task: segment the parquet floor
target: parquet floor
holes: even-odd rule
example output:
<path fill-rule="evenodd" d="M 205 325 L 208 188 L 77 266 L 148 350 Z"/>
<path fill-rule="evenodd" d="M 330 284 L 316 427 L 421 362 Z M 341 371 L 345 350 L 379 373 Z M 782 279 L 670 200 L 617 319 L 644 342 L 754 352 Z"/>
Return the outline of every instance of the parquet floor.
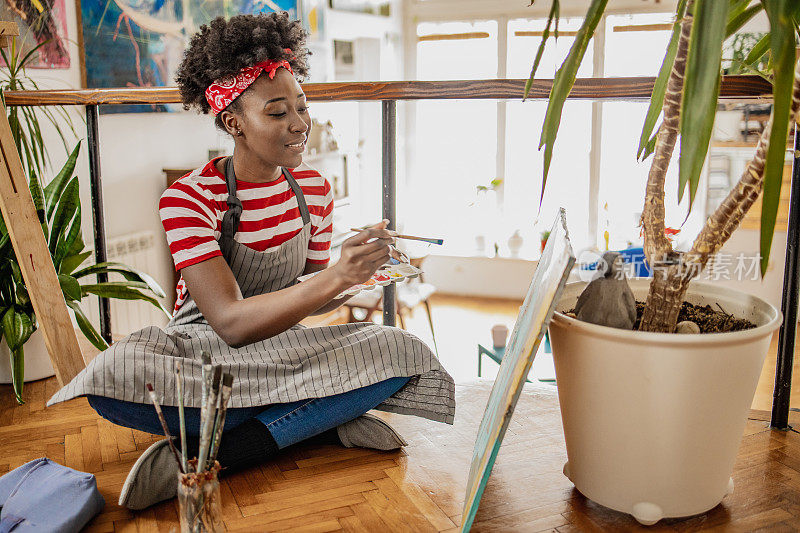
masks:
<path fill-rule="evenodd" d="M 411 417 L 383 414 L 410 442 L 403 451 L 383 452 L 327 446 L 289 448 L 273 461 L 231 476 L 221 482 L 225 526 L 231 531 L 453 531 L 459 526 L 468 470 L 477 429 L 491 386 L 489 379 L 458 386 L 456 424 L 449 426 Z M 141 452 L 157 437 L 117 427 L 99 418 L 82 398 L 44 410 L 45 401 L 57 388 L 53 378 L 26 385 L 27 404 L 16 407 L 7 386 L 0 386 L 0 474 L 44 454 L 62 464 L 95 474 L 107 506 L 90 522 L 86 532 L 177 530 L 176 502 L 169 501 L 135 514 L 115 504 L 127 471 Z M 473 531 L 632 531 L 642 529 L 631 517 L 605 509 L 584 498 L 560 472 L 566 457 L 555 389 L 548 385 L 527 385 L 518 405 L 481 504 Z M 687 519 L 662 521 L 649 531 L 800 531 L 800 434 L 767 429 L 768 412 L 752 411 L 734 471 L 736 491 L 708 513 Z M 800 428 L 800 418 L 793 412 L 795 426 Z"/>

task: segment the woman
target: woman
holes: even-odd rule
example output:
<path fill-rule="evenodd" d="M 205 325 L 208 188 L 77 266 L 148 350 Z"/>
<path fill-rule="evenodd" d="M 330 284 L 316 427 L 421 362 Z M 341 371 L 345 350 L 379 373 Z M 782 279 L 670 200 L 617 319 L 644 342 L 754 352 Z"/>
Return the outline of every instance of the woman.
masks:
<path fill-rule="evenodd" d="M 149 327 L 134 333 L 104 351 L 50 400 L 50 404 L 86 394 L 97 413 L 115 423 L 153 433 L 162 432 L 144 389 L 151 382 L 161 402 L 172 434 L 178 432 L 174 362 L 182 361 L 184 401 L 187 408 L 188 453 L 196 453 L 201 387 L 201 350 L 209 351 L 213 362 L 235 377 L 218 460 L 228 472 L 270 459 L 281 449 L 305 439 L 392 450 L 406 444 L 390 426 L 365 412 L 374 408 L 452 423 L 455 409 L 453 381 L 424 342 L 400 329 L 363 323 L 307 329 L 297 323 L 309 315 L 332 310 L 344 301 L 335 299 L 344 289 L 367 280 L 389 257 L 392 238 L 383 221 L 344 242 L 340 260 L 328 269 L 332 201 L 329 183 L 301 161 L 311 119 L 298 79 L 307 74 L 305 36 L 300 25 L 285 13 L 216 18 L 192 38 L 177 77 L 185 107 L 215 114 L 217 126 L 234 137 L 234 156 L 216 159 L 177 181 L 160 199 L 160 213 L 175 264 L 182 277 L 176 311 L 166 328 Z M 163 440 L 149 447 L 134 465 L 122 489 L 120 504 L 137 510 L 175 495 L 177 464 Z M 301 284 L 295 282 L 299 275 L 323 271 Z"/>

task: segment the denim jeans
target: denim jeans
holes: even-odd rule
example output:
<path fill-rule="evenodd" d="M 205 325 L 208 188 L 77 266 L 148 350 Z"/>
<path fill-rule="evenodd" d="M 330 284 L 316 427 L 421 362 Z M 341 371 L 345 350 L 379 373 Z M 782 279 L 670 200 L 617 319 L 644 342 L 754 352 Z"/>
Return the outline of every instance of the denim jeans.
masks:
<path fill-rule="evenodd" d="M 265 406 L 227 409 L 224 431 L 229 430 L 254 417 L 266 425 L 279 447 L 284 448 L 354 419 L 372 409 L 394 394 L 408 382 L 409 377 L 395 377 L 365 387 L 326 397 L 305 399 L 293 402 Z M 155 434 L 164 434 L 159 422 L 153 405 L 130 402 L 101 396 L 87 395 L 88 401 L 99 415 L 115 424 Z M 199 436 L 200 408 L 185 408 L 186 432 L 188 436 Z M 176 437 L 179 433 L 179 421 L 178 408 L 173 406 L 161 406 L 170 433 Z"/>

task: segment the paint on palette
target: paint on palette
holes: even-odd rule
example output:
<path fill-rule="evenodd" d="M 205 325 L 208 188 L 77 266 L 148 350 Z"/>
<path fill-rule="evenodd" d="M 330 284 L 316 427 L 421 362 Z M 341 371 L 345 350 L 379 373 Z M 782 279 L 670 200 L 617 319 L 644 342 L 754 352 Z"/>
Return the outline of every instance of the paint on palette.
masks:
<path fill-rule="evenodd" d="M 400 263 L 398 264 L 387 264 L 382 267 L 368 280 L 363 284 L 359 284 L 349 288 L 339 294 L 336 298 L 340 298 L 344 296 L 351 296 L 366 290 L 371 290 L 379 286 L 385 286 L 390 284 L 417 277 L 422 273 L 421 269 L 406 263 Z M 320 273 L 318 272 L 297 277 L 300 282 L 305 281 Z"/>

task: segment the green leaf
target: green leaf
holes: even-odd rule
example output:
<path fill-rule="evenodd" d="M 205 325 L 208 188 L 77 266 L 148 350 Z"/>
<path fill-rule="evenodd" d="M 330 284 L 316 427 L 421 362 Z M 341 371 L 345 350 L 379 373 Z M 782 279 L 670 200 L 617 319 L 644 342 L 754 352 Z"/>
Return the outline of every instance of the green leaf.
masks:
<path fill-rule="evenodd" d="M 731 9 L 725 31 L 726 38 L 731 36 L 744 26 L 746 23 L 763 10 L 763 7 L 761 3 L 757 3 L 750 7 L 746 6 L 751 3 L 751 0 L 741 0 L 734 5 Z"/>
<path fill-rule="evenodd" d="M 795 35 L 792 17 L 794 8 L 792 0 L 764 0 L 764 4 L 770 23 L 770 49 L 773 62 L 773 70 L 774 76 L 772 122 L 769 145 L 767 150 L 763 184 L 763 199 L 761 217 L 760 249 L 761 255 L 761 273 L 763 277 L 767 268 L 780 199 L 780 194 L 791 111 L 791 97 L 794 78 L 795 46 Z"/>
<path fill-rule="evenodd" d="M 51 256 L 55 256 L 58 241 L 63 238 L 67 230 L 67 226 L 74 218 L 80 204 L 78 179 L 75 176 L 68 184 L 60 198 L 58 200 L 56 209 L 53 216 L 51 230 L 48 244 Z"/>
<path fill-rule="evenodd" d="M 29 176 L 29 187 L 38 218 L 40 223 L 46 223 L 44 204 L 44 197 L 42 188 L 37 176 L 34 172 L 31 172 Z"/>
<path fill-rule="evenodd" d="M 67 305 L 73 310 L 79 327 L 87 339 L 97 348 L 101 350 L 104 350 L 108 348 L 108 344 L 106 342 L 100 335 L 85 315 L 79 305 L 77 301 L 66 301 Z"/>
<path fill-rule="evenodd" d="M 138 288 L 148 288 L 146 283 L 131 281 L 125 282 L 106 282 L 95 284 L 87 284 L 81 286 L 83 295 L 90 294 L 94 294 L 100 297 L 121 299 L 128 300 L 142 300 L 150 303 L 164 312 L 170 318 L 171 314 L 158 300 L 139 291 Z"/>
<path fill-rule="evenodd" d="M 704 161 L 708 150 L 715 115 L 721 75 L 720 69 L 727 14 L 729 3 L 715 0 L 697 0 L 694 9 L 694 19 L 690 40 L 685 76 L 680 120 L 681 140 L 678 199 L 682 199 L 684 191 L 688 185 L 690 198 L 689 211 L 691 211 Z"/>
<path fill-rule="evenodd" d="M 523 101 L 527 98 L 544 51 L 550 32 L 550 26 L 555 18 L 556 24 L 556 29 L 558 23 L 560 8 L 560 4 L 559 0 L 552 0 L 551 8 L 548 17 L 547 21 L 534 61 L 528 81 L 526 83 L 523 96 Z M 556 30 L 556 37 L 557 35 L 557 28 Z"/>
<path fill-rule="evenodd" d="M 56 252 L 53 257 L 53 261 L 56 269 L 59 272 L 63 258 L 67 256 L 69 251 L 80 234 L 81 230 L 81 208 L 79 202 L 77 208 L 75 215 L 67 232 L 64 237 L 59 239 L 56 246 Z"/>
<path fill-rule="evenodd" d="M 58 278 L 63 294 L 67 299 L 80 301 L 82 294 L 81 287 L 77 279 L 67 274 L 59 274 Z"/>
<path fill-rule="evenodd" d="M 59 272 L 63 274 L 72 274 L 74 270 L 84 262 L 92 253 L 92 250 L 75 254 L 68 254 L 62 261 L 60 267 Z"/>
<path fill-rule="evenodd" d="M 769 51 L 770 43 L 770 33 L 766 33 L 753 47 L 745 58 L 744 63 L 751 66 L 755 66 L 764 55 Z"/>
<path fill-rule="evenodd" d="M 656 131 L 648 141 L 645 146 L 643 154 L 641 160 L 643 161 L 653 154 L 655 148 L 656 140 L 657 142 L 658 128 Z"/>
<path fill-rule="evenodd" d="M 582 61 L 590 41 L 607 5 L 608 0 L 593 0 L 584 20 L 576 35 L 568 54 L 555 76 L 549 99 L 539 144 L 539 149 L 545 146 L 544 163 L 540 206 L 543 197 L 554 145 L 560 124 L 564 103 L 574 84 L 578 69 Z"/>
<path fill-rule="evenodd" d="M 165 297 L 164 291 L 156 281 L 149 275 L 125 264 L 117 262 L 105 262 L 92 265 L 74 273 L 74 277 L 79 278 L 94 274 L 115 272 L 123 275 L 127 280 L 143 282 L 147 284 L 147 288 L 160 297 Z"/>
<path fill-rule="evenodd" d="M 669 44 L 658 75 L 655 82 L 644 124 L 640 137 L 639 145 L 637 151 L 637 158 L 644 160 L 648 154 L 642 155 L 646 150 L 647 143 L 650 138 L 658 118 L 662 111 L 669 75 L 672 69 L 677 51 L 678 44 L 681 32 L 681 20 L 684 16 L 686 4 L 686 0 L 680 0 L 676 13 L 676 19 L 673 24 L 672 33 Z"/>
<path fill-rule="evenodd" d="M 25 403 L 22 396 L 24 385 L 24 347 L 21 346 L 15 350 L 10 350 L 10 361 L 12 386 L 17 403 L 21 405 Z"/>
<path fill-rule="evenodd" d="M 73 174 L 81 145 L 80 140 L 68 158 L 65 164 L 55 178 L 44 188 L 45 204 L 47 211 L 47 216 L 49 220 L 52 216 L 58 204 L 58 201 Z"/>
<path fill-rule="evenodd" d="M 32 320 L 27 314 L 19 312 L 12 306 L 5 313 L 2 318 L 2 325 L 4 336 L 10 350 L 16 350 L 22 346 L 30 337 L 34 330 Z"/>

